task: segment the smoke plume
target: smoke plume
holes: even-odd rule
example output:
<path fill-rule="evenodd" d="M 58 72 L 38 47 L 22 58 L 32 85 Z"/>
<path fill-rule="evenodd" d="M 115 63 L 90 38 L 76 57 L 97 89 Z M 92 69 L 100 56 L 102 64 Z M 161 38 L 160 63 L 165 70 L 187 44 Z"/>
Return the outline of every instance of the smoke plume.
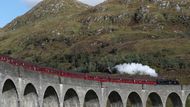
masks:
<path fill-rule="evenodd" d="M 153 77 L 157 77 L 158 75 L 155 70 L 146 65 L 144 65 L 137 63 L 126 63 L 118 65 L 117 65 L 113 68 L 117 70 L 117 72 L 122 73 L 120 74 L 126 73 L 132 75 L 138 74 L 141 75 L 149 75 Z"/>

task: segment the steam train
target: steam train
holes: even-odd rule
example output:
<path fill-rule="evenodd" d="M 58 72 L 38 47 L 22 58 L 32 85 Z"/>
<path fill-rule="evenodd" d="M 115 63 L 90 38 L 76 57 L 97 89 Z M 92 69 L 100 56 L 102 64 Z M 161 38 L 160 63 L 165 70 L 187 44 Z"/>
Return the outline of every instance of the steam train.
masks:
<path fill-rule="evenodd" d="M 17 60 L 13 58 L 6 56 L 4 56 L 0 55 L 0 62 L 2 62 L 10 64 L 14 66 L 21 67 L 27 70 L 28 71 L 42 73 L 48 74 L 55 75 L 62 77 L 69 78 L 80 79 L 84 80 L 95 81 L 103 83 L 104 82 L 119 83 L 136 84 L 154 85 L 180 85 L 179 81 L 175 80 L 155 78 L 136 78 L 135 77 L 129 78 L 119 76 L 107 75 L 94 75 L 86 73 L 85 73 L 67 72 L 62 70 L 52 69 L 54 68 L 43 67 L 29 63 L 23 61 Z"/>
<path fill-rule="evenodd" d="M 179 81 L 175 80 L 165 79 L 156 79 L 156 83 L 160 85 L 180 85 Z"/>

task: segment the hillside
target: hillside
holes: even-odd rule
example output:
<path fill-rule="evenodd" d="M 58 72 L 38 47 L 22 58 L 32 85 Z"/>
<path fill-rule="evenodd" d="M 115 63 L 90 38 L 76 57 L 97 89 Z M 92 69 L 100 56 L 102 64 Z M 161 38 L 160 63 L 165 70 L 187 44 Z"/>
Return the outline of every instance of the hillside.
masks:
<path fill-rule="evenodd" d="M 167 0 L 163 1 L 143 0 L 145 1 L 137 0 L 109 0 L 95 7 L 90 7 L 75 1 L 76 0 L 45 0 L 24 15 L 17 18 L 13 21 L 3 28 L 4 32 L 0 34 L 0 53 L 5 54 L 41 65 L 53 67 L 70 71 L 87 72 L 107 72 L 108 67 L 113 67 L 118 64 L 128 62 L 136 62 L 149 65 L 157 70 L 159 75 L 171 78 L 177 78 L 186 84 L 190 79 L 190 11 L 189 9 L 190 1 L 186 0 Z"/>
<path fill-rule="evenodd" d="M 0 33 L 4 32 L 3 31 L 0 27 Z"/>
<path fill-rule="evenodd" d="M 31 24 L 31 25 L 35 25 L 35 23 L 33 22 L 43 21 L 47 19 L 48 17 L 48 19 L 52 18 L 56 16 L 57 17 L 63 17 L 63 16 L 67 17 L 67 18 L 72 16 L 72 15 L 77 13 L 89 7 L 90 6 L 88 6 L 76 1 L 76 0 L 44 0 L 45 1 L 41 2 L 36 6 L 25 14 L 25 15 L 18 17 L 10 23 L 5 26 L 4 29 L 5 30 L 14 30 L 20 27 Z"/>

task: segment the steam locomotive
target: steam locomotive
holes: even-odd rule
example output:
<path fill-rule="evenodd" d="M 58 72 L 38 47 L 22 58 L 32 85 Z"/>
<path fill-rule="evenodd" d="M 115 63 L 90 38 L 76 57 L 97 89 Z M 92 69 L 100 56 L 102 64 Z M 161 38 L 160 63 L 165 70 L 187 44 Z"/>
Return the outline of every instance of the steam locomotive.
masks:
<path fill-rule="evenodd" d="M 179 81 L 175 80 L 165 79 L 156 79 L 156 83 L 160 85 L 180 85 Z"/>
<path fill-rule="evenodd" d="M 175 80 L 166 79 L 154 78 L 147 78 L 149 77 L 143 78 L 138 78 L 134 77 L 130 78 L 122 77 L 121 75 L 117 76 L 109 75 L 94 75 L 86 73 L 85 73 L 67 72 L 62 70 L 52 69 L 54 68 L 43 67 L 29 63 L 23 61 L 17 60 L 7 56 L 1 56 L 0 54 L 0 62 L 2 62 L 10 64 L 14 66 L 21 67 L 29 71 L 34 72 L 49 74 L 58 76 L 68 78 L 72 78 L 85 80 L 101 82 L 101 83 L 105 82 L 118 83 L 137 84 L 154 85 L 180 85 L 179 81 Z"/>

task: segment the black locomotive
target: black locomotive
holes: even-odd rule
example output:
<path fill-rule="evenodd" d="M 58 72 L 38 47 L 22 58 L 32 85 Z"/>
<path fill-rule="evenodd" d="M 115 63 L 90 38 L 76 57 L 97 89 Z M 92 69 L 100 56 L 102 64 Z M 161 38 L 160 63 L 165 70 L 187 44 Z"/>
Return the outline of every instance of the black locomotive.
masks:
<path fill-rule="evenodd" d="M 180 84 L 179 81 L 174 79 L 175 80 L 165 79 L 157 79 L 156 82 L 158 85 L 179 85 Z"/>

